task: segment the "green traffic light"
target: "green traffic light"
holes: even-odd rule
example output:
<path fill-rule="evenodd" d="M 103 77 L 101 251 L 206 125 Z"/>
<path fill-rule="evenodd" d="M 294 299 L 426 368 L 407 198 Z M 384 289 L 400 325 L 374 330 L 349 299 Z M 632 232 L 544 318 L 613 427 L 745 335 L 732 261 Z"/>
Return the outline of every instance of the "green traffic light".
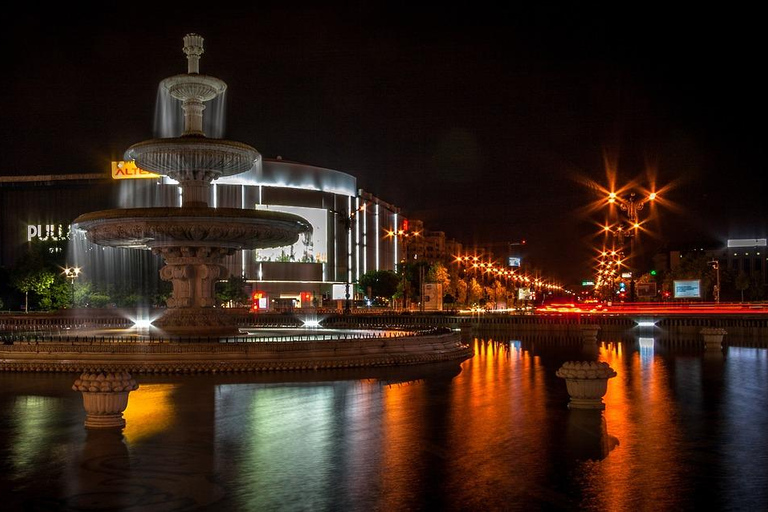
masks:
<path fill-rule="evenodd" d="M 653 276 L 657 275 L 657 271 L 655 270 L 651 270 L 650 273 L 650 275 L 654 275 Z"/>

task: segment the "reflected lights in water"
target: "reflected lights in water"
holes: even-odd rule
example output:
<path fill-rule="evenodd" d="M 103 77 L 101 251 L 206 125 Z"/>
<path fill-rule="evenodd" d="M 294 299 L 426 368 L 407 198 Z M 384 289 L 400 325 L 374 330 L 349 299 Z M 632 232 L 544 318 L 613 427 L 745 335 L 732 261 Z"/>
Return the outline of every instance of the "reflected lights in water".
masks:
<path fill-rule="evenodd" d="M 271 510 L 279 508 L 310 509 L 318 506 L 318 497 L 325 497 L 323 501 L 333 495 L 330 471 L 338 454 L 334 452 L 337 423 L 336 419 L 337 401 L 342 400 L 336 387 L 318 383 L 312 386 L 268 384 L 262 385 L 217 385 L 216 404 L 216 438 L 218 465 L 237 465 L 238 493 L 234 498 L 241 510 Z M 236 453 L 230 450 L 229 441 L 239 443 Z"/>
<path fill-rule="evenodd" d="M 9 443 L 10 451 L 9 461 L 15 474 L 20 478 L 38 471 L 38 465 L 57 459 L 56 454 L 50 452 L 47 437 L 51 429 L 55 427 L 56 416 L 60 408 L 60 401 L 52 397 L 29 395 L 15 397 L 12 406 L 12 438 Z"/>
<path fill-rule="evenodd" d="M 620 440 L 620 445 L 604 463 L 596 464 L 585 474 L 584 505 L 591 509 L 600 508 L 612 510 L 646 509 L 673 510 L 686 494 L 685 463 L 679 452 L 681 433 L 677 431 L 678 419 L 668 384 L 669 377 L 665 361 L 657 356 L 646 362 L 641 360 L 641 353 L 629 351 L 624 358 L 623 342 L 609 344 L 600 357 L 618 372 L 617 377 L 610 380 L 604 400 L 606 405 L 605 414 L 608 432 Z"/>
<path fill-rule="evenodd" d="M 730 495 L 723 498 L 726 503 L 733 499 L 752 500 L 746 504 L 753 510 L 766 509 L 766 503 L 760 501 L 759 496 L 764 496 L 768 483 L 768 444 L 765 433 L 768 432 L 768 423 L 764 412 L 768 410 L 768 395 L 759 391 L 768 389 L 768 352 L 764 349 L 740 347 L 729 347 L 727 351 L 727 362 L 705 360 L 706 391 L 712 393 L 722 389 L 724 396 L 724 403 L 721 420 L 728 426 L 724 430 L 731 435 L 722 436 L 721 443 L 730 449 L 712 455 L 716 468 L 718 461 L 725 460 L 720 464 L 732 470 L 721 473 L 726 483 L 724 492 Z M 724 388 L 720 387 L 720 380 L 725 384 Z M 762 421 L 755 420 L 762 417 Z"/>
<path fill-rule="evenodd" d="M 139 388 L 129 394 L 128 406 L 123 414 L 126 424 L 123 434 L 126 440 L 130 444 L 136 443 L 151 437 L 166 430 L 171 427 L 175 419 L 172 401 L 172 395 L 179 385 L 171 384 L 140 384 Z"/>

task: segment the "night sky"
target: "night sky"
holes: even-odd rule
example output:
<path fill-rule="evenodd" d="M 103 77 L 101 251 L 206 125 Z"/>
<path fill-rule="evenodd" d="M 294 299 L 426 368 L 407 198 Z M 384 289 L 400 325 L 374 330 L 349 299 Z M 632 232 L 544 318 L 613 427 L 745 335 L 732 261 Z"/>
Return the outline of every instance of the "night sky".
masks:
<path fill-rule="evenodd" d="M 722 241 L 729 237 L 766 237 L 766 180 L 763 176 L 766 111 L 762 20 L 755 13 L 722 6 L 716 11 L 639 3 L 635 9 L 568 3 L 569 7 L 489 7 L 480 2 L 437 7 L 350 2 L 331 8 L 301 8 L 294 2 L 254 2 L 251 10 L 183 13 L 179 5 L 87 14 L 63 8 L 8 16 L 2 44 L 6 82 L 0 94 L 1 175 L 105 172 L 130 144 L 151 138 L 157 84 L 162 78 L 187 71 L 181 38 L 190 31 L 206 38 L 201 70 L 228 83 L 227 138 L 251 144 L 264 155 L 335 169 L 357 176 L 358 186 L 401 208 L 406 215 L 469 245 L 526 240 L 530 260 L 565 280 L 591 277 L 588 268 L 597 226 L 607 208 L 589 213 L 589 204 L 601 197 L 596 187 L 608 187 L 607 169 L 613 169 L 617 186 L 636 180 L 638 186 L 660 188 L 664 197 L 642 242 L 648 251 Z"/>

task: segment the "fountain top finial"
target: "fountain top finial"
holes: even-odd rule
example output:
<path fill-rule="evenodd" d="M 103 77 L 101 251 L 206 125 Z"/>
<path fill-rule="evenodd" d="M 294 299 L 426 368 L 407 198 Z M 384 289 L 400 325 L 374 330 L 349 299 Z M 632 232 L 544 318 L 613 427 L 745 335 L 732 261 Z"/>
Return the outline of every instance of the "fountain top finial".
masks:
<path fill-rule="evenodd" d="M 204 52 L 203 44 L 204 38 L 196 33 L 188 33 L 183 39 L 184 42 L 183 51 L 187 56 L 188 64 L 188 73 L 199 73 L 199 61 L 201 56 Z"/>

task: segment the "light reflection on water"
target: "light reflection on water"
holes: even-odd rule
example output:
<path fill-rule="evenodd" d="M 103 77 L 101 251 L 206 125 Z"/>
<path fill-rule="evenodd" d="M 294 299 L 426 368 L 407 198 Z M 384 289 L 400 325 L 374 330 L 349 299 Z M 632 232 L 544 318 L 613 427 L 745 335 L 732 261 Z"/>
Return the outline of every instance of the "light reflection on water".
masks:
<path fill-rule="evenodd" d="M 123 435 L 85 430 L 81 396 L 69 389 L 77 375 L 0 373 L 0 493 L 8 509 L 247 510 L 592 510 L 763 509 L 768 500 L 768 349 L 731 347 L 722 353 L 654 346 L 644 339 L 600 342 L 598 355 L 619 373 L 609 381 L 605 412 L 570 411 L 564 382 L 554 374 L 564 361 L 582 358 L 588 352 L 579 340 L 494 336 L 470 339 L 477 355 L 464 362 L 395 369 L 205 376 L 136 376 L 141 388 L 131 394 Z"/>

